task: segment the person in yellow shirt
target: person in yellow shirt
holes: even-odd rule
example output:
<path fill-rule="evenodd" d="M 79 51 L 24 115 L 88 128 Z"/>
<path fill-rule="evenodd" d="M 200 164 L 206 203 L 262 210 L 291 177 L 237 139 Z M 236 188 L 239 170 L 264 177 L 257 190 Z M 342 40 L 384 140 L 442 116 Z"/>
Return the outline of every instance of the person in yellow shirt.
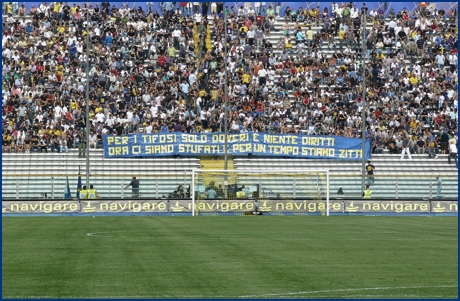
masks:
<path fill-rule="evenodd" d="M 416 118 L 411 118 L 410 121 L 409 125 L 410 127 L 410 134 L 413 134 L 415 129 L 417 125 L 417 123 L 415 119 Z"/>
<path fill-rule="evenodd" d="M 243 83 L 248 84 L 250 80 L 251 77 L 250 74 L 246 73 L 242 75 L 242 77 Z"/>
<path fill-rule="evenodd" d="M 12 15 L 13 13 L 13 4 L 11 1 L 9 4 L 8 2 L 7 9 L 7 13 Z"/>
<path fill-rule="evenodd" d="M 86 186 L 83 186 L 81 190 L 79 192 L 79 199 L 87 199 L 88 191 L 86 188 Z"/>
<path fill-rule="evenodd" d="M 242 191 L 242 188 L 238 188 L 240 189 L 236 192 L 236 197 L 239 199 L 245 198 L 246 196 L 246 195 L 244 191 Z"/>
<path fill-rule="evenodd" d="M 248 32 L 249 28 L 248 30 L 248 26 L 247 28 L 244 24 L 239 30 L 241 32 Z"/>
<path fill-rule="evenodd" d="M 73 100 L 71 100 L 70 105 L 71 111 L 73 111 L 77 109 L 79 108 L 77 107 L 79 107 L 77 102 Z"/>
<path fill-rule="evenodd" d="M 412 74 L 409 80 L 410 84 L 413 86 L 415 86 L 418 82 L 418 80 L 414 74 Z"/>
<path fill-rule="evenodd" d="M 65 29 L 64 25 L 60 25 L 58 28 L 58 34 L 64 34 L 65 33 Z"/>
<path fill-rule="evenodd" d="M 316 9 L 312 9 L 309 11 L 310 15 L 310 16 L 315 17 L 317 16 L 317 12 Z"/>
<path fill-rule="evenodd" d="M 213 87 L 213 89 L 211 91 L 211 100 L 216 100 L 218 96 L 219 92 L 217 88 L 218 87 Z"/>
<path fill-rule="evenodd" d="M 442 44 L 439 48 L 439 49 L 442 55 L 443 53 L 444 55 L 444 51 L 445 49 L 443 45 Z"/>
<path fill-rule="evenodd" d="M 41 128 L 38 130 L 38 134 L 41 138 L 45 133 L 45 129 Z"/>
<path fill-rule="evenodd" d="M 372 192 L 369 187 L 369 185 L 366 185 L 366 189 L 363 192 L 363 198 L 370 199 L 372 194 Z"/>
<path fill-rule="evenodd" d="M 339 42 L 340 51 L 342 51 L 343 47 L 343 45 L 345 33 L 343 30 L 342 26 L 339 31 Z"/>
<path fill-rule="evenodd" d="M 65 67 L 59 64 L 56 66 L 56 72 L 62 72 L 66 69 L 63 68 Z"/>
<path fill-rule="evenodd" d="M 77 11 L 78 7 L 77 8 L 76 4 L 73 4 L 73 6 L 70 11 L 71 11 L 71 16 L 74 17 L 74 16 Z"/>
<path fill-rule="evenodd" d="M 90 189 L 87 190 L 86 198 L 89 199 L 93 199 L 100 198 L 97 192 L 94 188 L 92 184 L 90 185 Z"/>
<path fill-rule="evenodd" d="M 95 112 L 96 114 L 102 111 L 103 111 L 103 109 L 101 105 L 100 104 L 96 107 Z"/>
<path fill-rule="evenodd" d="M 2 137 L 2 150 L 4 153 L 12 151 L 11 150 L 12 137 L 9 135 L 5 133 Z"/>
<path fill-rule="evenodd" d="M 55 2 L 53 9 L 54 14 L 54 18 L 55 20 L 59 20 L 59 16 L 60 6 L 61 6 L 60 2 Z"/>

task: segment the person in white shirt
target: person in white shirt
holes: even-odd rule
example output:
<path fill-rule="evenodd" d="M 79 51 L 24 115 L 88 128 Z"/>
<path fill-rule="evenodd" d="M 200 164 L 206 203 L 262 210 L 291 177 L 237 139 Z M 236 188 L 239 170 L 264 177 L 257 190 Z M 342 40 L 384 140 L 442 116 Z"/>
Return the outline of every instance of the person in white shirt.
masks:
<path fill-rule="evenodd" d="M 43 38 L 50 39 L 55 35 L 48 29 L 46 29 L 43 35 L 45 37 Z"/>
<path fill-rule="evenodd" d="M 197 26 L 201 23 L 202 17 L 202 15 L 197 11 L 194 15 L 193 17 Z"/>
<path fill-rule="evenodd" d="M 267 70 L 265 69 L 264 68 L 262 64 L 261 63 L 261 67 L 259 71 L 258 72 L 259 81 L 259 85 L 265 85 L 266 83 Z"/>
<path fill-rule="evenodd" d="M 393 19 L 388 23 L 388 27 L 390 30 L 390 37 L 393 37 L 394 35 L 394 30 L 397 25 L 396 21 Z"/>
<path fill-rule="evenodd" d="M 451 164 L 451 159 L 452 157 L 455 161 L 456 166 L 458 169 L 458 164 L 457 155 L 458 151 L 455 138 L 450 142 L 449 149 L 448 163 Z"/>
<path fill-rule="evenodd" d="M 458 57 L 455 53 L 451 52 L 453 53 L 449 54 L 448 59 L 450 67 L 450 71 L 453 72 L 455 71 L 455 68 L 458 62 Z"/>
<path fill-rule="evenodd" d="M 350 17 L 351 19 L 355 19 L 358 18 L 359 14 L 358 9 L 356 7 L 352 7 L 350 11 Z"/>
<path fill-rule="evenodd" d="M 197 78 L 195 74 L 196 73 L 191 73 L 188 78 L 190 86 L 194 86 L 192 85 L 196 82 Z"/>
<path fill-rule="evenodd" d="M 197 114 L 200 114 L 201 112 L 201 108 L 202 100 L 200 96 L 196 99 L 196 104 Z"/>
<path fill-rule="evenodd" d="M 339 6 L 338 5 L 334 12 L 336 14 L 337 18 L 342 18 L 343 12 L 343 8 L 342 8 Z"/>
<path fill-rule="evenodd" d="M 374 8 L 369 14 L 370 16 L 374 18 L 377 17 L 378 14 L 376 10 Z"/>
<path fill-rule="evenodd" d="M 172 33 L 174 48 L 179 49 L 179 39 L 181 35 L 181 31 L 176 27 Z"/>

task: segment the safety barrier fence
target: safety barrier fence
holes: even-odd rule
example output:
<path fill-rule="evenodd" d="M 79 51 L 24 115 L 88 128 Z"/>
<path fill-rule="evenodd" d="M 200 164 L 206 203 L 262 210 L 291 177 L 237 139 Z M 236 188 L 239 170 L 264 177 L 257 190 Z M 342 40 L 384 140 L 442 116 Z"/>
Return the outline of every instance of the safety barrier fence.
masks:
<path fill-rule="evenodd" d="M 458 175 L 442 175 L 442 187 L 438 190 L 438 183 L 435 174 L 431 175 L 403 174 L 378 174 L 373 178 L 366 178 L 366 183 L 370 184 L 373 198 L 412 199 L 458 199 Z M 149 175 L 129 174 L 90 174 L 90 182 L 102 198 L 129 198 L 133 196 L 131 187 L 124 188 L 130 183 L 132 176 L 137 176 L 140 182 L 139 198 L 169 198 L 177 188 L 182 185 L 186 197 L 190 195 L 188 189 L 192 180 L 190 171 L 179 172 L 164 172 Z M 64 198 L 68 184 L 71 198 L 77 197 L 78 174 L 2 174 L 2 199 L 6 200 L 13 199 L 59 199 Z M 339 174 L 330 173 L 330 197 L 348 197 L 361 198 L 361 175 Z M 339 187 L 343 191 L 343 195 L 338 193 Z M 85 180 L 83 176 L 80 181 L 85 185 Z M 276 193 L 276 184 L 272 190 Z"/>

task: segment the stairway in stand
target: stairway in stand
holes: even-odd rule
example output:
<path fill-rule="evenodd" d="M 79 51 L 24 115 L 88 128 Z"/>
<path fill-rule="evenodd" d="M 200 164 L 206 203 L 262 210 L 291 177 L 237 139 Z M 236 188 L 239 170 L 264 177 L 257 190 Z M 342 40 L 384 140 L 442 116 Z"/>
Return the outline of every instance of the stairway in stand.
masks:
<path fill-rule="evenodd" d="M 201 170 L 224 170 L 224 157 L 222 156 L 218 156 L 214 157 L 210 156 L 201 156 L 200 159 Z M 234 170 L 233 160 L 232 156 L 228 156 L 228 170 Z"/>
<path fill-rule="evenodd" d="M 210 52 L 212 48 L 211 33 L 211 27 L 209 23 L 207 24 L 206 35 L 206 47 L 208 50 L 208 52 Z"/>
<path fill-rule="evenodd" d="M 198 48 L 199 44 L 198 33 L 198 28 L 195 23 L 195 25 L 193 27 L 194 39 L 195 53 L 195 57 L 198 57 L 198 53 L 199 49 Z"/>

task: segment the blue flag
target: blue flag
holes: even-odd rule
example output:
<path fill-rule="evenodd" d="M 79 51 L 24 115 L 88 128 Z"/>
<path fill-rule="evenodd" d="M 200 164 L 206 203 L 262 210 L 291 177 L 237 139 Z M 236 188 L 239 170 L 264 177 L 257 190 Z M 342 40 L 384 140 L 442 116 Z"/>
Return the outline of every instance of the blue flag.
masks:
<path fill-rule="evenodd" d="M 71 198 L 70 188 L 69 183 L 68 176 L 67 179 L 65 190 L 64 197 L 66 199 Z"/>
<path fill-rule="evenodd" d="M 82 185 L 80 173 L 80 165 L 79 167 L 78 180 L 77 187 L 77 191 L 76 198 L 79 198 L 79 194 L 82 187 Z"/>

